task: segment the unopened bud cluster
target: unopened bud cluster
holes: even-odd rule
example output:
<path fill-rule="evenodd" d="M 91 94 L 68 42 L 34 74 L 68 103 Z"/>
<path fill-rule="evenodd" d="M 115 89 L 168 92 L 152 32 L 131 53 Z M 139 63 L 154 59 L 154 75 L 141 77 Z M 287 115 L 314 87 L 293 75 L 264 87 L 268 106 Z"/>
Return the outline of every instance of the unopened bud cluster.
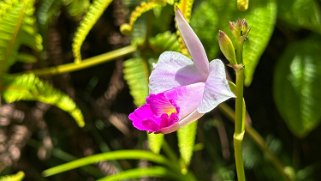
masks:
<path fill-rule="evenodd" d="M 232 39 L 224 32 L 223 31 L 219 31 L 218 38 L 219 42 L 219 46 L 222 52 L 227 59 L 232 65 L 241 64 L 242 64 L 242 54 L 243 44 L 247 38 L 248 34 L 250 30 L 245 19 L 239 19 L 235 22 L 229 22 L 229 26 L 232 34 L 233 35 Z"/>

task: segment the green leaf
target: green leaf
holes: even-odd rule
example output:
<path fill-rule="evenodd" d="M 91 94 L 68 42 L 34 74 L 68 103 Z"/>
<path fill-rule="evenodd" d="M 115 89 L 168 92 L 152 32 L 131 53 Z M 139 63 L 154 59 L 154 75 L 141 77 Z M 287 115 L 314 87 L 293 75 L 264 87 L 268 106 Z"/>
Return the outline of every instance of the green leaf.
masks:
<path fill-rule="evenodd" d="M 280 113 L 290 130 L 296 135 L 300 137 L 304 137 L 320 123 L 321 119 L 321 113 L 320 109 L 321 105 L 321 96 L 320 92 L 321 84 L 321 65 L 320 56 L 321 48 L 320 46 L 321 42 L 320 38 L 312 38 L 304 41 L 295 43 L 289 46 L 284 53 L 276 66 L 276 69 L 274 77 L 274 96 L 277 107 Z"/>
<path fill-rule="evenodd" d="M 320 6 L 318 2 L 314 0 L 281 0 L 283 1 L 278 1 L 278 17 L 282 20 L 291 25 L 295 27 L 302 27 L 316 32 L 321 33 L 321 13 Z"/>
<path fill-rule="evenodd" d="M 70 15 L 75 17 L 76 15 L 76 17 L 81 15 L 88 10 L 89 4 L 90 6 L 90 1 L 88 0 L 74 0 L 70 1 L 64 1 L 65 5 L 66 7 L 67 5 L 67 9 Z"/>
<path fill-rule="evenodd" d="M 163 167 L 155 166 L 156 167 L 144 168 L 138 168 L 132 169 L 125 171 L 120 172 L 113 175 L 102 178 L 97 181 L 112 181 L 127 180 L 131 180 L 141 178 L 151 177 L 156 178 L 154 177 L 161 178 L 170 178 L 178 181 L 179 180 L 183 181 L 184 179 L 185 178 L 181 175 L 177 173 L 172 172 L 172 171 L 167 169 Z"/>
<path fill-rule="evenodd" d="M 18 52 L 20 45 L 25 45 L 37 51 L 42 51 L 42 40 L 41 36 L 37 33 L 35 28 L 34 7 L 34 0 L 7 0 L 5 1 L 0 1 L 0 65 L 0 76 L 7 72 L 8 68 L 12 65 L 17 61 Z"/>
<path fill-rule="evenodd" d="M 24 172 L 20 171 L 15 174 L 11 175 L 0 176 L 0 181 L 19 181 L 23 180 L 24 176 L 25 176 Z"/>
<path fill-rule="evenodd" d="M 124 74 L 124 78 L 129 86 L 130 92 L 130 93 L 134 99 L 134 102 L 136 106 L 138 106 L 143 105 L 148 94 L 148 75 L 149 77 L 148 70 L 148 66 L 146 62 L 142 59 L 138 58 L 133 58 L 124 62 L 124 66 L 123 70 Z"/>
<path fill-rule="evenodd" d="M 162 144 L 164 139 L 164 135 L 162 134 L 148 134 L 148 145 L 151 151 L 157 154 L 158 153 L 159 153 L 162 146 Z"/>
<path fill-rule="evenodd" d="M 186 169 L 190 162 L 193 154 L 195 141 L 196 135 L 197 125 L 197 121 L 195 121 L 190 124 L 178 130 L 177 134 L 178 138 L 178 142 L 179 150 L 181 157 L 183 161 L 183 169 Z"/>
<path fill-rule="evenodd" d="M 161 155 L 152 153 L 152 152 L 140 150 L 117 150 L 119 151 L 114 151 L 105 153 L 97 154 L 78 159 L 58 166 L 50 168 L 44 171 L 43 174 L 46 177 L 54 175 L 77 168 L 96 163 L 102 161 L 112 160 L 127 159 L 138 159 L 151 161 L 160 164 L 168 166 L 170 168 L 175 169 L 175 163 L 174 165 Z"/>
<path fill-rule="evenodd" d="M 10 103 L 15 102 L 20 100 L 33 101 L 38 101 L 56 106 L 61 109 L 69 113 L 75 120 L 80 127 L 83 127 L 85 124 L 82 113 L 73 100 L 67 95 L 59 91 L 54 88 L 49 84 L 42 81 L 33 74 L 25 74 L 16 76 L 8 75 L 4 76 L 2 82 L 3 83 L 1 93 L 3 97 L 6 101 Z"/>
<path fill-rule="evenodd" d="M 168 31 L 166 31 L 166 32 L 158 34 L 154 37 L 150 38 L 150 40 L 149 40 L 151 48 L 155 54 L 160 55 L 162 52 L 167 51 L 178 51 L 180 50 L 178 41 L 176 35 L 171 33 Z"/>
<path fill-rule="evenodd" d="M 36 14 L 40 31 L 43 36 L 45 42 L 49 41 L 46 39 L 47 37 L 46 35 L 48 31 L 49 27 L 49 26 L 57 16 L 59 16 L 61 8 L 62 1 L 60 0 L 59 1 L 55 0 L 41 0 L 38 5 Z"/>
<path fill-rule="evenodd" d="M 254 72 L 257 65 L 268 43 L 273 32 L 276 19 L 277 9 L 276 4 L 274 0 L 262 0 L 258 1 L 250 1 L 249 8 L 244 14 L 239 12 L 234 15 L 235 21 L 237 17 L 238 18 L 245 18 L 248 24 L 251 28 L 248 38 L 244 45 L 243 50 L 243 60 L 245 67 L 245 85 L 250 85 L 252 81 Z"/>

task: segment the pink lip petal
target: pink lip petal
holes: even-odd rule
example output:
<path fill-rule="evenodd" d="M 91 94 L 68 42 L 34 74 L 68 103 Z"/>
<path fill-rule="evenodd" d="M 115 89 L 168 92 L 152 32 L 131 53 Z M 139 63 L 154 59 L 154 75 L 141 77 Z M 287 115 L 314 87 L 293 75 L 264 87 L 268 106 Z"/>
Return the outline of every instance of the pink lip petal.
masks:
<path fill-rule="evenodd" d="M 169 98 L 174 99 L 176 104 L 180 109 L 179 114 L 179 118 L 181 119 L 185 117 L 192 112 L 197 109 L 203 97 L 204 87 L 205 89 L 205 83 L 201 82 L 196 83 L 185 86 L 183 86 L 167 91 L 163 93 Z"/>
<path fill-rule="evenodd" d="M 201 42 L 190 26 L 185 19 L 179 9 L 177 9 L 175 13 L 175 17 L 176 19 L 177 25 L 180 31 L 184 41 L 191 55 L 195 65 L 202 76 L 204 78 L 208 76 L 209 72 L 209 64 L 207 56 L 204 48 Z"/>
<path fill-rule="evenodd" d="M 169 112 L 173 112 L 171 111 L 174 110 L 178 111 L 177 109 L 179 108 L 175 107 L 165 95 L 164 93 L 159 93 L 161 94 L 153 94 L 149 95 L 146 101 L 147 104 L 149 104 L 151 109 L 155 116 L 160 116 L 165 113 Z M 171 99 L 175 99 L 174 97 Z"/>
<path fill-rule="evenodd" d="M 150 105 L 146 104 L 138 108 L 127 117 L 132 121 L 133 126 L 139 130 L 153 132 L 159 129 L 159 127 L 157 123 L 153 120 L 156 120 L 156 118 L 150 107 Z"/>

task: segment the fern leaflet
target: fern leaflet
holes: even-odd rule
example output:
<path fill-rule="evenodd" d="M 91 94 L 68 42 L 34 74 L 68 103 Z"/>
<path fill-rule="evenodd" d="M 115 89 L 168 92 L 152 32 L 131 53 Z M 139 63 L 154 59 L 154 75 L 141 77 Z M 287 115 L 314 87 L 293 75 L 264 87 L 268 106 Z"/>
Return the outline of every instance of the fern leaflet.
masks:
<path fill-rule="evenodd" d="M 112 1 L 113 0 L 94 0 L 93 4 L 91 5 L 90 6 L 88 11 L 83 19 L 80 24 L 76 32 L 73 40 L 72 49 L 76 64 L 77 63 L 78 63 L 82 60 L 81 55 L 81 47 L 85 39 L 89 32 L 107 7 Z"/>
<path fill-rule="evenodd" d="M 0 66 L 0 76 L 4 74 L 12 64 L 16 61 L 19 55 L 18 50 L 21 45 L 25 45 L 37 51 L 42 51 L 42 39 L 40 35 L 36 32 L 35 28 L 34 7 L 34 0 L 6 0 L 0 2 L 0 62 L 2 66 Z"/>
<path fill-rule="evenodd" d="M 128 24 L 124 24 L 122 25 L 120 30 L 123 34 L 128 35 L 132 32 L 134 25 L 138 18 L 144 13 L 148 11 L 157 7 L 166 5 L 166 1 L 164 0 L 148 0 L 150 1 L 143 2 L 138 6 L 135 9 L 132 13 L 131 13 L 129 22 Z"/>
<path fill-rule="evenodd" d="M 82 113 L 73 100 L 67 95 L 57 90 L 49 84 L 42 81 L 33 74 L 25 74 L 21 75 L 17 75 L 15 76 L 9 75 L 2 77 L 3 87 L 1 87 L 1 94 L 5 100 L 10 103 L 21 100 L 32 101 L 38 101 L 56 106 L 61 109 L 69 113 L 75 120 L 80 127 L 82 127 L 85 125 Z"/>
<path fill-rule="evenodd" d="M 133 96 L 135 105 L 139 106 L 145 103 L 145 98 L 147 97 L 148 93 L 148 75 L 149 77 L 148 70 L 148 66 L 146 62 L 143 59 L 139 58 L 134 58 L 128 60 L 124 62 L 124 77 L 127 82 L 128 86 L 129 84 L 130 94 Z"/>

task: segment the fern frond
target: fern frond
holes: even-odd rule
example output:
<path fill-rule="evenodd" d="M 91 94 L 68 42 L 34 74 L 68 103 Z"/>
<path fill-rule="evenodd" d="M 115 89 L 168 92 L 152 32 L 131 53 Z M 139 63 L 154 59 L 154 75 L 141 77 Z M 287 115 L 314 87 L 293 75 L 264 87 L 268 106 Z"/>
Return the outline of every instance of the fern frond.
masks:
<path fill-rule="evenodd" d="M 179 44 L 177 40 L 177 36 L 176 35 L 171 33 L 168 30 L 167 32 L 161 33 L 157 35 L 149 40 L 151 48 L 153 49 L 156 54 L 171 50 L 172 51 L 179 51 L 180 47 L 179 48 Z"/>
<path fill-rule="evenodd" d="M 33 74 L 24 74 L 15 76 L 9 75 L 3 76 L 2 79 L 3 84 L 1 88 L 1 93 L 5 101 L 9 103 L 15 102 L 20 100 L 31 101 L 38 101 L 52 105 L 56 106 L 61 109 L 69 113 L 75 120 L 80 127 L 82 127 L 85 125 L 82 113 L 73 100 L 67 95 L 57 90 L 49 84 L 44 82 L 38 78 Z"/>
<path fill-rule="evenodd" d="M 18 55 L 18 50 L 21 45 L 25 45 L 37 51 L 42 51 L 42 39 L 40 35 L 36 32 L 35 28 L 34 7 L 34 0 L 6 0 L 0 2 L 0 61 L 1 65 L 0 68 L 0 75 L 3 75 L 14 62 L 15 62 Z"/>
<path fill-rule="evenodd" d="M 138 18 L 144 13 L 148 11 L 157 7 L 166 5 L 166 0 L 149 0 L 151 1 L 143 2 L 138 6 L 135 9 L 131 14 L 130 17 L 129 23 L 127 24 L 123 24 L 120 29 L 123 34 L 129 35 L 132 31 L 135 23 Z"/>
<path fill-rule="evenodd" d="M 67 6 L 67 9 L 70 15 L 74 17 L 80 16 L 81 15 L 88 10 L 88 8 L 90 4 L 90 0 L 74 0 L 70 1 L 63 1 L 65 2 L 65 6 Z"/>
<path fill-rule="evenodd" d="M 43 0 L 39 2 L 39 5 L 37 10 L 37 14 L 36 14 L 39 25 L 40 28 L 39 28 L 43 36 L 48 30 L 49 25 L 52 20 L 53 20 L 58 16 L 60 9 L 62 3 L 61 0 Z M 46 37 L 45 35 L 44 38 Z M 45 39 L 44 41 L 46 41 Z"/>
<path fill-rule="evenodd" d="M 0 176 L 0 181 L 21 181 L 24 177 L 25 176 L 24 172 L 20 171 L 15 174 L 9 175 Z"/>
<path fill-rule="evenodd" d="M 133 58 L 124 62 L 124 66 L 123 70 L 124 74 L 124 78 L 126 81 L 129 87 L 130 91 L 130 93 L 134 99 L 134 102 L 136 106 L 138 106 L 143 105 L 148 94 L 148 76 L 149 78 L 148 70 L 148 66 L 146 62 L 142 59 L 138 58 Z"/>
<path fill-rule="evenodd" d="M 78 27 L 73 40 L 72 49 L 76 64 L 78 61 L 78 63 L 82 60 L 81 55 L 81 47 L 85 39 L 89 32 L 102 14 L 107 7 L 112 1 L 113 0 L 94 0 L 94 1 L 89 7 L 89 9 Z"/>

